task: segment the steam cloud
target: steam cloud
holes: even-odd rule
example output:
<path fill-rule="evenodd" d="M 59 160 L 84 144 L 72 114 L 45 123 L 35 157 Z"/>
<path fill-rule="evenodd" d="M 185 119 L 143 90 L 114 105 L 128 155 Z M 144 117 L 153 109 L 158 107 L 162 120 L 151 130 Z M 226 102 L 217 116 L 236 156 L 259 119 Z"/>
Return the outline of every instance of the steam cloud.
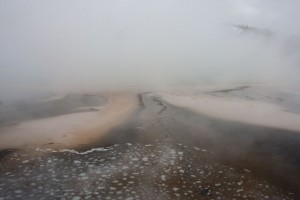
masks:
<path fill-rule="evenodd" d="M 69 0 L 59 1 L 49 1 L 26 0 L 6 1 L 2 0 L 0 4 L 0 92 L 12 90 L 32 89 L 60 91 L 98 90 L 102 88 L 128 86 L 159 87 L 187 84 L 220 83 L 257 83 L 294 84 L 298 82 L 296 74 L 299 73 L 299 40 L 300 27 L 298 23 L 300 2 L 296 0 L 285 1 L 281 0 L 228 0 L 224 1 L 216 0 L 199 1 L 195 0 L 182 1 L 178 0 L 158 0 L 148 1 L 144 0 L 78 1 Z M 272 36 L 268 37 L 241 31 L 234 27 L 233 24 L 242 24 L 272 31 Z"/>

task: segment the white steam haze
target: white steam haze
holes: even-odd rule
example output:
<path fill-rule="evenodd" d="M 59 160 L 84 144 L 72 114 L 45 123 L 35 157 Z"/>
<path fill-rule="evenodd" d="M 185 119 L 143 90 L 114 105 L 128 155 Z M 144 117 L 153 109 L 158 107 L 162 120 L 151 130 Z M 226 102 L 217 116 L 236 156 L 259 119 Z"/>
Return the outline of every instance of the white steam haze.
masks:
<path fill-rule="evenodd" d="M 184 84 L 247 83 L 296 84 L 299 72 L 300 29 L 299 22 L 300 16 L 299 12 L 300 1 L 296 0 L 207 0 L 203 1 L 193 0 L 94 0 L 86 1 L 64 0 L 60 1 L 44 0 L 0 0 L 0 90 L 33 89 L 60 91 L 98 90 L 103 88 L 127 86 L 161 87 Z M 246 25 L 272 31 L 272 37 L 256 34 L 244 34 L 231 25 L 236 24 Z"/>

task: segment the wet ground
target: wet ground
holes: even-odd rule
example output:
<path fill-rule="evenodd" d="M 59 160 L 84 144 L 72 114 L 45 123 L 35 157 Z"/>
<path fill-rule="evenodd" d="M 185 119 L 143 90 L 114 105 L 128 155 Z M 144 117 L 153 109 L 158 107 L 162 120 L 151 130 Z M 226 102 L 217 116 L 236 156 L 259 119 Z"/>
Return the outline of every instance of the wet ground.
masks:
<path fill-rule="evenodd" d="M 13 153 L 7 163 L 14 163 L 12 167 L 1 164 L 0 191 L 3 199 L 83 199 L 230 199 L 292 199 L 293 195 L 284 192 L 266 181 L 256 179 L 253 173 L 248 169 L 239 169 L 213 161 L 211 157 L 213 153 L 204 149 L 196 147 L 190 147 L 180 144 L 171 144 L 166 141 L 145 145 L 127 143 L 113 146 L 109 148 L 100 148 L 87 152 L 80 153 L 72 151 L 53 152 L 49 150 L 44 150 L 48 155 L 34 157 L 24 154 Z"/>
<path fill-rule="evenodd" d="M 24 151 L 17 151 L 9 152 L 3 156 L 0 162 L 0 199 L 136 199 L 299 199 L 300 183 L 300 134 L 295 132 L 251 125 L 236 122 L 217 119 L 198 114 L 190 110 L 171 105 L 161 100 L 158 96 L 148 93 L 138 95 L 140 106 L 124 124 L 114 129 L 104 138 L 95 142 L 88 147 L 83 145 L 76 150 L 65 150 L 53 151 L 50 144 L 47 148 Z"/>

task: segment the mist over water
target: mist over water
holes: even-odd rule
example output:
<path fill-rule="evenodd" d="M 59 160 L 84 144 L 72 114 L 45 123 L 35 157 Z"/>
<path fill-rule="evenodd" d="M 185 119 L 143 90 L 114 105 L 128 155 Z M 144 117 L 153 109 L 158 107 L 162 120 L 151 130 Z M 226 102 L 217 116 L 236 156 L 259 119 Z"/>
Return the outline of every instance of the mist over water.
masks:
<path fill-rule="evenodd" d="M 213 199 L 300 199 L 300 157 L 300 87 L 300 37 L 299 15 L 300 1 L 296 0 L 150 0 L 92 0 L 88 1 L 70 0 L 53 1 L 49 0 L 0 0 L 0 199 L 53 198 L 82 199 Z"/>
<path fill-rule="evenodd" d="M 240 1 L 236 0 L 218 1 L 182 1 L 176 0 L 152 1 L 138 0 L 130 1 L 124 0 L 102 1 L 0 1 L 0 88 L 3 95 L 13 91 L 31 90 L 74 91 L 100 90 L 104 88 L 137 86 L 154 88 L 178 85 L 209 84 L 240 83 L 262 83 L 282 85 L 291 85 L 298 83 L 297 75 L 299 71 L 299 41 L 298 10 L 300 2 L 295 0 L 286 1 L 256 0 Z M 258 34 L 254 32 L 240 30 L 232 25 L 236 24 L 249 26 L 270 31 L 273 35 Z"/>

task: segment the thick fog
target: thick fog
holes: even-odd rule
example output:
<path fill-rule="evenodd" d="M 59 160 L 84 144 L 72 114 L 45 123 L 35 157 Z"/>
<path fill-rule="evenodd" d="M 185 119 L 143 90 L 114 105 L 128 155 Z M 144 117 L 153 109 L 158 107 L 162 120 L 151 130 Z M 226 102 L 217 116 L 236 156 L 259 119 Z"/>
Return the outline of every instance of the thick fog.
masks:
<path fill-rule="evenodd" d="M 299 19 L 300 0 L 208 0 L 204 1 L 190 0 L 108 0 L 79 1 L 69 0 L 57 1 L 45 0 L 41 1 L 19 0 L 0 0 L 0 88 L 2 92 L 31 90 L 72 91 L 100 90 L 104 88 L 115 87 L 162 87 L 180 85 L 239 83 L 296 84 L 299 67 L 300 32 Z"/>

